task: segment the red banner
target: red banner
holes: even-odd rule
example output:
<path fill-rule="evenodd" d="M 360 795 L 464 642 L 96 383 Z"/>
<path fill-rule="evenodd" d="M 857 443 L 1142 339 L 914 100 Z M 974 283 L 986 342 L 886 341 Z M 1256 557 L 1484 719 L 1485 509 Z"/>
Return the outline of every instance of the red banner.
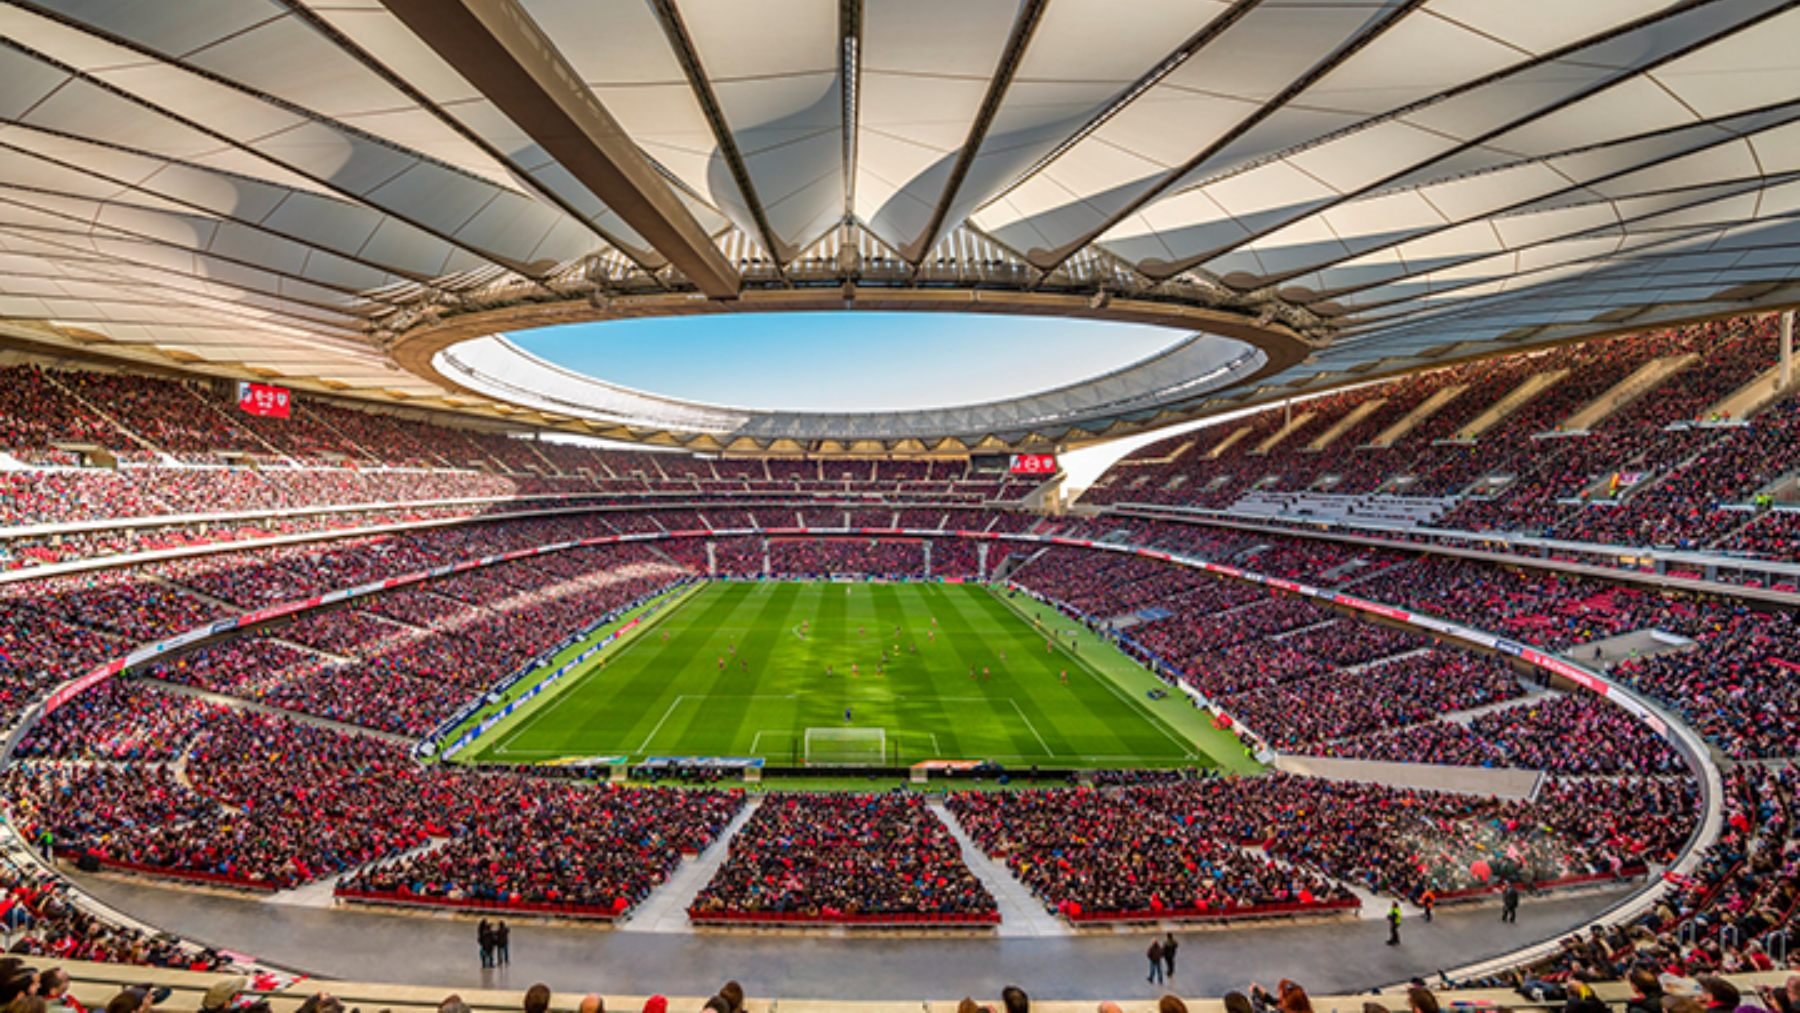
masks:
<path fill-rule="evenodd" d="M 240 409 L 245 413 L 258 416 L 286 419 L 290 417 L 291 405 L 291 394 L 288 389 L 277 386 L 244 381 L 238 384 L 238 400 Z"/>

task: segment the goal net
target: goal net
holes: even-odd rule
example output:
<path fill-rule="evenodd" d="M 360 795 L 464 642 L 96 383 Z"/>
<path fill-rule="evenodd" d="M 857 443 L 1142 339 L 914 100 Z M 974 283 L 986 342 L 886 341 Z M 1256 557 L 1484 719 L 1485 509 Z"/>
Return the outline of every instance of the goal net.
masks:
<path fill-rule="evenodd" d="M 885 730 L 880 728 L 816 727 L 806 729 L 804 736 L 804 757 L 807 765 L 870 766 L 886 766 L 886 745 Z"/>

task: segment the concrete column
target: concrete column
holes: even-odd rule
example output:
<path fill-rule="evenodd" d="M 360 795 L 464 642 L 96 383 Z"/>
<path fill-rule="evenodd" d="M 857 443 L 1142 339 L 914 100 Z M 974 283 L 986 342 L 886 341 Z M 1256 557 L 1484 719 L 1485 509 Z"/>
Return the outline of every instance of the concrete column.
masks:
<path fill-rule="evenodd" d="M 707 566 L 707 571 L 709 578 L 717 578 L 716 543 L 710 540 L 705 542 L 705 550 Z"/>
<path fill-rule="evenodd" d="M 1785 390 L 1793 383 L 1793 334 L 1796 314 L 1794 310 L 1788 310 L 1782 315 L 1779 359 L 1780 371 L 1780 389 Z"/>
<path fill-rule="evenodd" d="M 932 570 L 933 560 L 932 553 L 934 542 L 928 539 L 923 542 L 924 562 L 924 576 L 928 579 L 933 575 Z"/>
<path fill-rule="evenodd" d="M 977 544 L 978 558 L 978 576 L 981 581 L 986 582 L 988 574 L 988 551 L 991 543 L 981 542 Z"/>
<path fill-rule="evenodd" d="M 765 537 L 761 543 L 762 557 L 761 574 L 766 580 L 770 575 L 769 540 Z"/>

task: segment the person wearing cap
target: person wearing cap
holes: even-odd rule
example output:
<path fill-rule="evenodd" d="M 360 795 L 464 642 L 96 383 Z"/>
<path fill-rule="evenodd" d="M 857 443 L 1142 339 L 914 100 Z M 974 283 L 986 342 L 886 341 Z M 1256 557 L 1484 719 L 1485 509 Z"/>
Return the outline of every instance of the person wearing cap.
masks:
<path fill-rule="evenodd" d="M 228 1009 L 241 992 L 248 987 L 248 978 L 241 976 L 235 976 L 220 980 L 210 987 L 204 995 L 201 1006 L 202 1013 L 214 1013 Z"/>
<path fill-rule="evenodd" d="M 653 995 L 647 999 L 641 1013 L 668 1013 L 668 1000 L 663 995 Z"/>

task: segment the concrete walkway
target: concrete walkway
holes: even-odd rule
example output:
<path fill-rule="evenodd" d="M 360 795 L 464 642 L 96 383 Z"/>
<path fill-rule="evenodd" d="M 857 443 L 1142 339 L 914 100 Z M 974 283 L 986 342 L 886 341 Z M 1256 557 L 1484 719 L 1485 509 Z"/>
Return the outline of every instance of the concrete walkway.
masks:
<path fill-rule="evenodd" d="M 599 927 L 512 919 L 512 966 L 483 972 L 477 960 L 473 917 L 343 908 L 320 910 L 74 872 L 78 884 L 113 906 L 141 913 L 185 937 L 257 956 L 271 964 L 352 980 L 422 984 L 448 992 L 464 986 L 519 990 L 541 980 L 560 993 L 709 995 L 727 976 L 740 980 L 752 996 L 920 1000 L 996 994 L 1005 984 L 1018 983 L 1035 995 L 1088 1000 L 1153 1001 L 1160 989 L 1143 982 L 1145 934 L 1126 931 L 1047 938 L 870 936 L 843 938 L 697 933 L 681 935 L 610 931 Z M 1176 990 L 1186 995 L 1215 997 L 1228 990 L 1296 975 L 1317 993 L 1347 993 L 1484 958 L 1536 939 L 1555 938 L 1606 908 L 1631 888 L 1524 900 L 1517 925 L 1502 924 L 1493 908 L 1440 909 L 1433 926 L 1408 918 L 1402 947 L 1387 947 L 1385 925 L 1359 922 L 1239 923 L 1220 927 L 1176 929 L 1182 945 Z"/>
<path fill-rule="evenodd" d="M 659 887 L 623 921 L 616 925 L 616 931 L 626 933 L 686 934 L 694 931 L 685 913 L 697 895 L 712 878 L 728 856 L 731 841 L 765 800 L 752 796 L 747 803 L 704 852 L 683 861 L 666 882 Z"/>
<path fill-rule="evenodd" d="M 1049 912 L 1041 901 L 1003 865 L 987 857 L 945 806 L 941 796 L 935 796 L 927 803 L 959 843 L 965 863 L 996 900 L 1001 918 L 997 934 L 1004 937 L 1048 937 L 1070 935 L 1071 931 L 1067 924 Z"/>

